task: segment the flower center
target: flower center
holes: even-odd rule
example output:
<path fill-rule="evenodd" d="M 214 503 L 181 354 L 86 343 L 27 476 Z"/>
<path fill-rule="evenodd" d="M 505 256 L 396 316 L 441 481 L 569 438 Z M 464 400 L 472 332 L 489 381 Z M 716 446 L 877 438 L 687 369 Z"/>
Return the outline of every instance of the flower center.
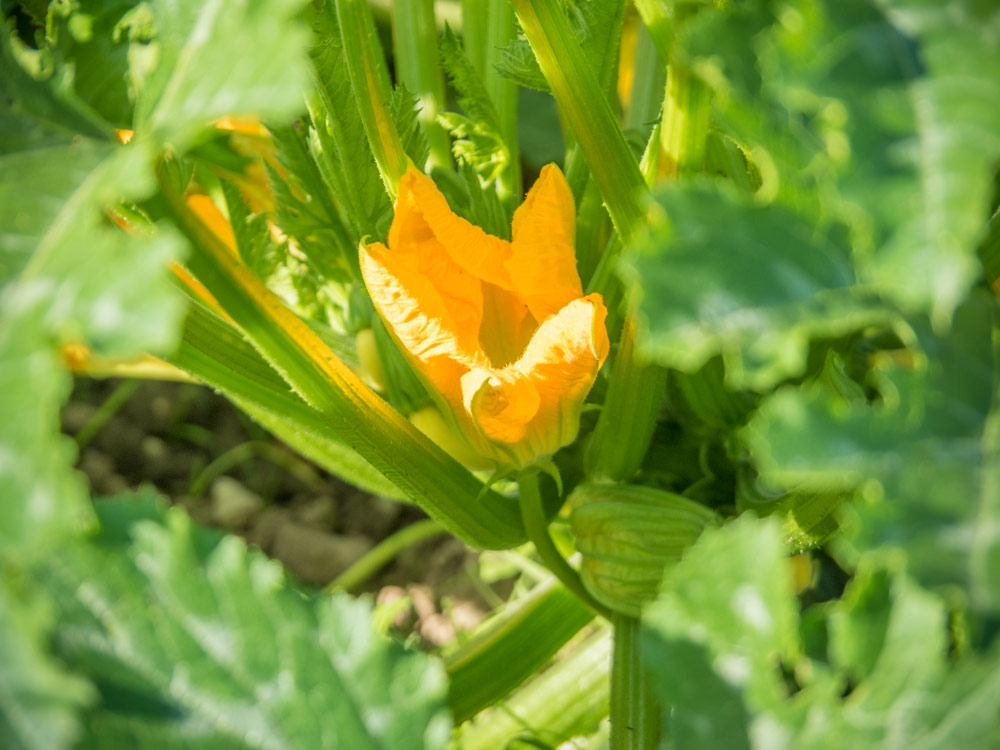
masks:
<path fill-rule="evenodd" d="M 494 369 L 500 369 L 519 360 L 539 324 L 529 311 L 527 305 L 514 293 L 487 282 L 483 282 L 483 315 L 479 333 L 479 343 Z"/>

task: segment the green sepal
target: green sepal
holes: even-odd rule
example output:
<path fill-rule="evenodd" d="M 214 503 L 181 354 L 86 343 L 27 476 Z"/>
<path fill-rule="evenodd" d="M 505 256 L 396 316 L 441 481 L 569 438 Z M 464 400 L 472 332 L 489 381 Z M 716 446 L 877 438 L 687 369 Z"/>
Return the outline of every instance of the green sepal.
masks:
<path fill-rule="evenodd" d="M 643 486 L 585 483 L 578 486 L 570 496 L 570 525 L 582 556 L 581 577 L 589 592 L 602 603 L 616 611 L 637 617 L 642 606 L 656 597 L 666 567 L 676 563 L 687 548 L 694 543 L 705 527 L 719 523 L 720 517 L 707 507 L 675 494 Z"/>

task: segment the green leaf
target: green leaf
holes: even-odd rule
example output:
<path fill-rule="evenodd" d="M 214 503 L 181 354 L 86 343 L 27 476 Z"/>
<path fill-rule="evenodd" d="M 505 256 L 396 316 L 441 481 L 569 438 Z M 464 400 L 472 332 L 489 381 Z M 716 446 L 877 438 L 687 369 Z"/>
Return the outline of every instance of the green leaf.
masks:
<path fill-rule="evenodd" d="M 911 571 L 925 584 L 960 584 L 970 592 L 976 606 L 995 610 L 1000 604 L 1000 540 L 991 529 L 1000 512 L 996 495 L 996 406 L 994 400 L 995 345 L 991 340 L 998 302 L 986 292 L 976 294 L 956 312 L 953 326 L 948 336 L 934 336 L 928 321 L 916 327 L 918 349 L 883 352 L 874 382 L 882 397 L 875 404 L 847 400 L 818 383 L 779 391 L 763 403 L 744 435 L 766 481 L 782 486 L 821 490 L 861 488 L 868 501 L 857 509 L 860 517 L 853 543 L 859 550 L 904 548 L 909 554 Z"/>
<path fill-rule="evenodd" d="M 0 424 L 0 454 L 18 458 L 0 462 L 0 494 L 3 498 L 0 550 L 36 551 L 59 530 L 78 531 L 89 515 L 82 482 L 69 471 L 76 449 L 59 435 L 58 408 L 71 386 L 57 355 L 58 345 L 83 343 L 103 354 L 134 354 L 141 346 L 159 351 L 172 345 L 183 304 L 167 281 L 166 260 L 178 253 L 178 242 L 166 226 L 153 239 L 130 236 L 103 220 L 102 209 L 127 195 L 142 197 L 153 188 L 145 169 L 150 154 L 140 145 L 125 147 L 109 138 L 84 117 L 82 105 L 47 82 L 32 80 L 14 59 L 7 36 L 0 37 L 0 79 L 16 82 L 16 88 L 5 89 L 5 121 L 29 137 L 18 142 L 25 148 L 0 153 L 0 224 L 3 228 L 4 252 L 0 275 L 0 337 L 0 359 L 9 365 L 1 373 L 4 420 Z M 84 128 L 72 136 L 68 126 Z M 54 125 L 65 115 L 66 126 Z"/>
<path fill-rule="evenodd" d="M 64 66 L 77 97 L 114 127 L 131 129 L 135 92 L 131 72 L 131 62 L 150 52 L 148 45 L 151 40 L 139 22 L 142 14 L 135 0 L 104 0 L 100 2 L 76 3 L 51 3 L 48 14 L 48 38 L 58 67 Z"/>
<path fill-rule="evenodd" d="M 319 275 L 327 279 L 343 281 L 346 273 L 358 278 L 356 243 L 348 229 L 315 156 L 310 150 L 306 135 L 300 129 L 287 126 L 278 126 L 271 129 L 275 145 L 275 154 L 284 171 L 280 173 L 270 165 L 267 166 L 276 206 L 272 219 L 282 232 L 293 238 Z"/>
<path fill-rule="evenodd" d="M 621 276 L 641 290 L 639 311 L 646 320 L 639 342 L 639 353 L 667 366 L 691 372 L 721 353 L 729 386 L 765 390 L 783 379 L 803 373 L 811 338 L 836 336 L 887 318 L 883 307 L 852 290 L 853 274 L 843 238 L 832 232 L 822 232 L 780 205 L 760 205 L 731 187 L 718 183 L 695 182 L 662 186 L 655 195 L 666 216 L 647 239 L 621 261 Z"/>
<path fill-rule="evenodd" d="M 302 7 L 300 0 L 264 0 L 252 3 L 222 0 L 191 4 L 156 0 L 150 3 L 155 31 L 156 64 L 142 82 L 136 106 L 136 131 L 143 134 L 149 131 L 181 152 L 191 144 L 198 132 L 219 117 L 244 114 L 288 118 L 301 110 L 303 93 L 308 79 L 305 54 L 308 44 L 308 29 L 295 18 Z"/>
<path fill-rule="evenodd" d="M 716 120 L 750 151 L 763 179 L 760 195 L 790 204 L 808 216 L 849 225 L 858 279 L 910 311 L 931 311 L 937 326 L 945 323 L 981 271 L 973 252 L 989 212 L 990 178 L 1000 153 L 1000 83 L 992 72 L 1000 66 L 1000 46 L 996 42 L 1000 11 L 992 4 L 969 1 L 931 7 L 921 2 L 894 2 L 789 0 L 777 3 L 743 3 L 722 11 L 704 10 L 680 28 L 674 53 L 715 88 Z"/>
<path fill-rule="evenodd" d="M 793 656 L 797 649 L 795 605 L 777 522 L 743 518 L 720 529 L 707 529 L 665 580 L 662 596 L 644 614 L 644 641 L 642 653 L 655 677 L 654 686 L 673 708 L 672 729 L 679 747 L 749 747 L 749 710 L 771 708 L 786 698 L 786 691 L 773 665 L 781 658 Z"/>
<path fill-rule="evenodd" d="M 183 510 L 164 511 L 155 498 L 149 494 L 98 503 L 102 533 L 53 557 L 39 572 L 60 609 L 55 641 L 66 660 L 96 683 L 101 701 L 86 714 L 87 738 L 82 747 L 159 746 L 209 748 L 434 748 L 444 746 L 450 723 L 445 706 L 446 685 L 442 668 L 425 655 L 411 652 L 374 634 L 369 604 L 341 595 L 313 598 L 287 584 L 279 566 L 237 539 L 194 526 Z"/>
<path fill-rule="evenodd" d="M 39 54 L 28 51 L 5 30 L 0 36 L 0 111 L 0 154 L 22 151 L 55 143 L 67 144 L 79 133 L 91 138 L 104 139 L 112 137 L 111 129 L 92 111 L 55 82 L 44 83 L 35 79 L 44 77 L 40 69 Z"/>
<path fill-rule="evenodd" d="M 22 577 L 0 564 L 4 575 L 0 586 L 0 661 L 4 666 L 0 673 L 0 746 L 10 750 L 54 750 L 73 747 L 81 731 L 76 713 L 85 705 L 91 703 L 96 695 L 85 681 L 69 674 L 50 657 L 47 641 L 53 618 L 44 598 L 23 590 L 24 581 L 13 582 Z"/>
<path fill-rule="evenodd" d="M 443 66 L 458 94 L 458 101 L 467 116 L 451 113 L 443 113 L 438 117 L 454 138 L 453 152 L 459 162 L 473 167 L 484 184 L 495 182 L 509 163 L 511 156 L 504 137 L 498 114 L 481 78 L 463 50 L 461 42 L 451 29 L 446 29 L 440 43 Z"/>
<path fill-rule="evenodd" d="M 420 103 L 415 95 L 401 83 L 393 89 L 390 104 L 391 115 L 405 152 L 412 162 L 417 165 L 422 165 L 426 163 L 430 152 L 427 136 L 419 121 Z"/>
<path fill-rule="evenodd" d="M 900 746 L 941 750 L 954 747 L 991 748 L 997 736 L 1000 701 L 999 650 L 949 657 L 946 609 L 941 599 L 913 583 L 904 575 L 866 559 L 842 598 L 808 610 L 811 626 L 827 633 L 828 653 L 821 647 L 806 657 L 801 651 L 799 605 L 793 594 L 779 526 L 772 518 L 762 521 L 744 517 L 720 529 L 706 531 L 665 582 L 661 598 L 645 611 L 643 652 L 655 687 L 671 706 L 671 741 L 677 749 L 720 747 L 811 750 L 842 747 L 877 750 Z"/>
<path fill-rule="evenodd" d="M 380 217 L 390 210 L 390 202 L 367 139 L 348 70 L 334 3 L 328 1 L 316 14 L 314 24 L 316 43 L 310 53 L 313 64 L 316 89 L 306 98 L 312 125 L 309 137 L 310 150 L 327 187 L 340 205 L 352 231 L 352 251 L 356 252 L 357 243 L 363 236 L 376 234 Z"/>

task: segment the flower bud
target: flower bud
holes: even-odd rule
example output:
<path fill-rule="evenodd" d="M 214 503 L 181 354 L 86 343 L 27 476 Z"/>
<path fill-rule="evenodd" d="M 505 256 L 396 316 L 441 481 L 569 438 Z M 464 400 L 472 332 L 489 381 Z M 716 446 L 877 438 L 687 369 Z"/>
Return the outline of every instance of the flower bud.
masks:
<path fill-rule="evenodd" d="M 720 519 L 714 511 L 679 495 L 651 488 L 631 485 L 586 483 L 577 486 L 569 498 L 571 510 L 570 525 L 583 558 L 581 573 L 584 584 L 593 596 L 611 609 L 637 617 L 643 604 L 655 598 L 659 591 L 664 571 L 678 561 L 685 550 L 692 545 L 707 525 L 719 523 Z"/>

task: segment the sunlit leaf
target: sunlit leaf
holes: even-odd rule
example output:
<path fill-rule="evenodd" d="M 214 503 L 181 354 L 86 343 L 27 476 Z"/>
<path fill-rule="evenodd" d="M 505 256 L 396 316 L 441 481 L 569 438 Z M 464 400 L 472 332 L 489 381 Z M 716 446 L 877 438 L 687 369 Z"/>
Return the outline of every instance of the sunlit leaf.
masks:
<path fill-rule="evenodd" d="M 65 659 L 94 682 L 101 698 L 86 714 L 87 747 L 97 748 L 142 745 L 243 748 L 441 748 L 451 724 L 445 706 L 446 686 L 443 669 L 424 654 L 409 652 L 375 634 L 370 623 L 370 605 L 341 595 L 313 598 L 288 585 L 279 566 L 237 539 L 194 526 L 183 510 L 165 511 L 151 495 L 100 502 L 102 533 L 47 560 L 41 573 L 59 608 L 56 642 Z"/>
<path fill-rule="evenodd" d="M 884 352 L 876 381 L 882 397 L 875 404 L 848 402 L 820 384 L 784 389 L 767 400 L 745 434 L 766 479 L 777 484 L 827 490 L 862 486 L 870 502 L 860 505 L 855 544 L 861 549 L 902 548 L 910 553 L 912 571 L 927 583 L 960 583 L 968 589 L 978 606 L 994 609 L 1000 604 L 1000 539 L 994 529 L 1000 511 L 996 497 L 996 421 L 994 399 L 995 352 L 991 337 L 997 303 L 992 295 L 978 294 L 958 310 L 948 336 L 935 336 L 927 322 L 917 330 L 919 349 Z"/>
<path fill-rule="evenodd" d="M 666 216 L 622 263 L 621 274 L 641 291 L 639 310 L 645 320 L 639 340 L 640 353 L 662 364 L 691 372 L 703 366 L 711 357 L 722 354 L 728 382 L 735 387 L 766 389 L 782 379 L 801 374 L 805 367 L 810 339 L 847 333 L 887 317 L 883 306 L 855 291 L 848 250 L 841 235 L 820 230 L 779 205 L 762 206 L 721 184 L 695 182 L 659 188 L 655 197 Z"/>

